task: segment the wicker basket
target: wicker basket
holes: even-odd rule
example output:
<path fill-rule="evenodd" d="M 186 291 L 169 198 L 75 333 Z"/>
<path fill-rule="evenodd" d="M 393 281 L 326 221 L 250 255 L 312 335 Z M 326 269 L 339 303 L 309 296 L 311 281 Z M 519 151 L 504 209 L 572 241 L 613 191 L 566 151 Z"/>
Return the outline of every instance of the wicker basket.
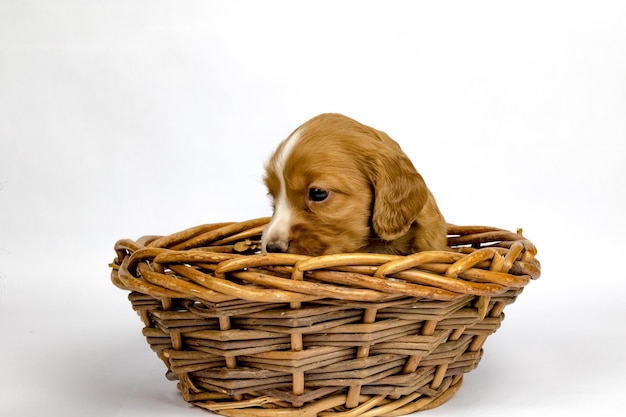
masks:
<path fill-rule="evenodd" d="M 287 254 L 258 254 L 259 239 L 268 217 L 244 222 L 203 225 L 164 237 L 148 236 L 135 241 L 122 239 L 114 246 L 118 256 L 112 265 L 112 282 L 121 289 L 130 290 L 129 299 L 143 321 L 146 340 L 168 368 L 167 378 L 176 379 L 185 401 L 226 416 L 264 417 L 301 416 L 398 416 L 438 406 L 450 398 L 460 387 L 463 374 L 474 369 L 481 359 L 483 342 L 501 325 L 504 306 L 513 303 L 527 283 L 541 274 L 534 245 L 520 234 L 489 227 L 448 226 L 451 252 L 422 252 L 407 256 L 372 254 L 344 254 L 315 257 Z"/>

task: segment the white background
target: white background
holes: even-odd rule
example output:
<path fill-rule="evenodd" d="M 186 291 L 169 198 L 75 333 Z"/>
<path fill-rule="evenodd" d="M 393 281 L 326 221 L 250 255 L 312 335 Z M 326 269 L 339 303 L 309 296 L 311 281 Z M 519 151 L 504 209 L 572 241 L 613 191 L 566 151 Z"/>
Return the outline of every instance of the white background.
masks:
<path fill-rule="evenodd" d="M 271 214 L 262 183 L 263 164 L 275 146 L 301 123 L 322 112 L 340 112 L 389 133 L 407 152 L 432 189 L 448 221 L 459 224 L 482 224 L 523 231 L 538 246 L 543 273 L 508 310 L 502 328 L 486 342 L 484 359 L 452 400 L 423 416 L 527 416 L 539 411 L 554 415 L 621 416 L 626 408 L 626 321 L 624 256 L 626 167 L 626 1 L 421 2 L 318 1 L 19 1 L 3 0 L 0 11 L 0 416 L 205 416 L 211 414 L 182 402 L 174 383 L 164 379 L 164 367 L 141 336 L 141 324 L 122 291 L 110 284 L 108 267 L 117 239 L 174 232 L 196 224 L 250 219 Z"/>

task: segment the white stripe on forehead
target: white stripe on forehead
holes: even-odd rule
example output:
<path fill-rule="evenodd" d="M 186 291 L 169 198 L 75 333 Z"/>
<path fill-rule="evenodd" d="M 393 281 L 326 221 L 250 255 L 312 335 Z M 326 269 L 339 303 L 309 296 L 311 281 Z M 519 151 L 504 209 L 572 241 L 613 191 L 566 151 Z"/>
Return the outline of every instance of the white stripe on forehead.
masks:
<path fill-rule="evenodd" d="M 276 169 L 280 179 L 281 183 L 281 190 L 283 189 L 284 181 L 284 166 L 285 162 L 288 158 L 296 144 L 299 140 L 301 135 L 300 134 L 301 128 L 299 128 L 295 131 L 294 131 L 286 141 L 281 151 L 277 156 L 276 161 Z"/>
<path fill-rule="evenodd" d="M 262 245 L 265 250 L 267 243 L 281 243 L 288 246 L 289 232 L 291 225 L 292 210 L 289 205 L 284 174 L 284 167 L 293 149 L 296 145 L 300 138 L 300 129 L 297 129 L 285 142 L 280 152 L 275 159 L 275 169 L 279 179 L 280 185 L 279 195 L 275 196 L 273 217 L 263 233 L 262 240 Z"/>

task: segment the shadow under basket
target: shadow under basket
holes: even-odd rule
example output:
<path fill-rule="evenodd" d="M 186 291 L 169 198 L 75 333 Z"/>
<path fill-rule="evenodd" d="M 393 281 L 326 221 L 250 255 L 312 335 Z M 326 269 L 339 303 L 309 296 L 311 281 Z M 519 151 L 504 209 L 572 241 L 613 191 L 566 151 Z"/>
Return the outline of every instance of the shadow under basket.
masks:
<path fill-rule="evenodd" d="M 177 381 L 184 400 L 218 414 L 249 417 L 376 416 L 398 416 L 436 407 L 452 397 L 461 385 L 463 375 L 477 367 L 486 338 L 500 327 L 505 306 L 514 302 L 526 284 L 541 275 L 534 245 L 520 234 L 483 226 L 449 226 L 448 242 L 453 251 L 430 251 L 404 256 L 377 254 L 342 254 L 314 257 L 290 254 L 260 254 L 260 237 L 269 217 L 242 222 L 202 225 L 167 236 L 149 236 L 136 240 L 120 240 L 115 246 L 117 257 L 111 265 L 113 284 L 130 292 L 129 299 L 145 325 L 143 333 L 151 347 L 167 366 L 167 378 Z"/>

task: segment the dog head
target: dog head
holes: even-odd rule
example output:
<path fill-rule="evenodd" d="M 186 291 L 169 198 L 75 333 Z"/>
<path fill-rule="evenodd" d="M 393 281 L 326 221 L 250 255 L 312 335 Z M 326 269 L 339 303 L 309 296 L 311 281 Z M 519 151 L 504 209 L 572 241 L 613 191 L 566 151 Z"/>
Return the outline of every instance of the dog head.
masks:
<path fill-rule="evenodd" d="M 262 236 L 262 247 L 265 252 L 284 252 L 314 255 L 348 252 L 369 251 L 376 245 L 393 246 L 393 242 L 405 235 L 414 227 L 419 214 L 432 197 L 420 175 L 396 142 L 384 133 L 339 114 L 323 114 L 304 123 L 279 145 L 266 166 L 265 184 L 273 201 L 274 213 Z"/>

